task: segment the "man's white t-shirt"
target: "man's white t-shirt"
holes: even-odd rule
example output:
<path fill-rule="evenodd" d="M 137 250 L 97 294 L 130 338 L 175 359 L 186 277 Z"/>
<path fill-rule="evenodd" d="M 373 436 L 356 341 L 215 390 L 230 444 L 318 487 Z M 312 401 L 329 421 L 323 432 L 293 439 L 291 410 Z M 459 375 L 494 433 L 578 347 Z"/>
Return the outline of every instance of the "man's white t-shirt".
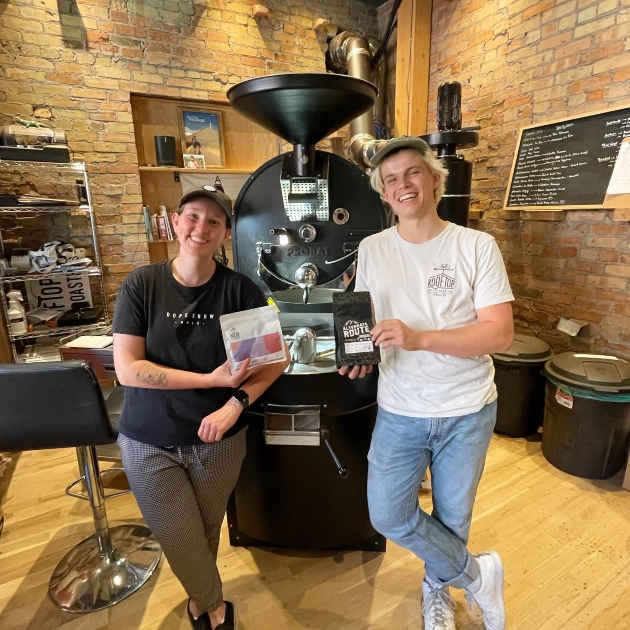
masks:
<path fill-rule="evenodd" d="M 513 297 L 502 257 L 494 238 L 488 234 L 450 223 L 439 235 L 428 242 L 416 244 L 405 241 L 399 234 L 396 226 L 364 239 L 359 248 L 356 291 L 370 291 L 377 322 L 396 318 L 415 330 L 449 330 L 478 323 L 476 309 L 512 301 Z M 382 349 L 382 360 L 379 366 L 378 404 L 387 411 L 401 415 L 416 417 L 447 417 L 464 415 L 478 411 L 497 397 L 492 359 L 489 355 L 463 358 L 425 351 L 407 351 L 397 347 Z"/>

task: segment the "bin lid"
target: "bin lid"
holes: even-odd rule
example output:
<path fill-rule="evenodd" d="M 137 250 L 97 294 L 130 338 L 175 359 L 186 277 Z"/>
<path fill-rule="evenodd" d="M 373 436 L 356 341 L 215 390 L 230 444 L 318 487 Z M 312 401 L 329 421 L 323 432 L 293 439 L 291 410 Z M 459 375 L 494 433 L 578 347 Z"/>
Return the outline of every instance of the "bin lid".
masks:
<path fill-rule="evenodd" d="M 503 352 L 496 353 L 492 354 L 493 359 L 501 363 L 515 363 L 519 364 L 542 363 L 546 362 L 552 355 L 551 347 L 545 341 L 533 336 L 521 334 L 515 334 L 514 339 L 509 349 Z"/>
<path fill-rule="evenodd" d="M 546 363 L 545 372 L 559 382 L 584 388 L 592 391 L 613 393 L 630 392 L 630 362 L 614 356 L 600 355 L 567 352 L 555 356 Z"/>

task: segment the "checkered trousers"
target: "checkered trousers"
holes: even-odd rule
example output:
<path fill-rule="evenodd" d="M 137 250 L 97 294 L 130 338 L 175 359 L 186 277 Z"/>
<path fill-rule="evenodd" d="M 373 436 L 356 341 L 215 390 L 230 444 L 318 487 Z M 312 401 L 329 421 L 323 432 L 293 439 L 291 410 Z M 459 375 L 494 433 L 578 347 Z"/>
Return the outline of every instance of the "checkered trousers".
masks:
<path fill-rule="evenodd" d="M 222 584 L 216 564 L 220 532 L 229 496 L 235 486 L 246 451 L 246 429 L 233 436 L 215 443 L 178 447 L 157 447 L 133 440 L 121 434 L 118 439 L 127 478 L 145 520 L 160 544 L 173 571 L 190 597 L 205 611 L 214 611 L 223 601 Z"/>

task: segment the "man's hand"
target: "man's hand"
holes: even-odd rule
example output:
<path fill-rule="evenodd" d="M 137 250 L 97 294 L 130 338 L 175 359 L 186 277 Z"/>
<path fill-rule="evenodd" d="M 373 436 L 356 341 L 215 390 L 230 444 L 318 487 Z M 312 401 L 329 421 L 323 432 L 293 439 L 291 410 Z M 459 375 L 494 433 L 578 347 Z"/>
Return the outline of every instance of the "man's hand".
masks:
<path fill-rule="evenodd" d="M 216 442 L 220 441 L 226 431 L 228 431 L 236 422 L 242 412 L 243 408 L 236 400 L 230 399 L 223 407 L 203 418 L 198 433 L 201 440 L 205 442 Z"/>
<path fill-rule="evenodd" d="M 375 345 L 383 349 L 385 349 L 391 346 L 396 346 L 409 351 L 422 350 L 420 340 L 421 332 L 412 329 L 398 319 L 380 321 L 372 330 L 372 339 Z"/>
<path fill-rule="evenodd" d="M 252 359 L 247 358 L 243 363 L 239 369 L 232 375 L 230 368 L 229 361 L 227 361 L 216 369 L 211 373 L 204 375 L 204 378 L 207 383 L 206 387 L 219 388 L 238 388 L 245 379 L 251 375 L 246 373 Z"/>
<path fill-rule="evenodd" d="M 363 378 L 372 371 L 372 365 L 358 365 L 356 366 L 342 366 L 339 370 L 339 375 L 348 375 L 349 378 L 353 380 L 357 378 Z"/>

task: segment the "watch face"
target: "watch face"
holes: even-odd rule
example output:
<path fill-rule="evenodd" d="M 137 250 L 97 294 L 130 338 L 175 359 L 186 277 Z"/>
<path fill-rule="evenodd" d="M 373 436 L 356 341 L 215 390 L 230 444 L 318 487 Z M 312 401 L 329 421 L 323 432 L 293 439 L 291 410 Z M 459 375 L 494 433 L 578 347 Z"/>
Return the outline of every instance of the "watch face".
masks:
<path fill-rule="evenodd" d="M 243 405 L 243 407 L 247 407 L 249 404 L 249 398 L 248 394 L 244 391 L 242 390 L 238 390 L 234 395 L 234 397 L 239 403 Z"/>

